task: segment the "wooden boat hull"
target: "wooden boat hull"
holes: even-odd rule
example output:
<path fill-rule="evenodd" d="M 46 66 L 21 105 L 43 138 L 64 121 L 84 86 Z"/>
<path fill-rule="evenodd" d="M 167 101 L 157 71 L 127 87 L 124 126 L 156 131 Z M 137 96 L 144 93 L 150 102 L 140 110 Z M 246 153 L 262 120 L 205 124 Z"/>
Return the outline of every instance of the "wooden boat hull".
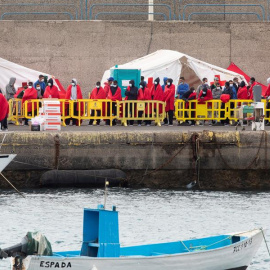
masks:
<path fill-rule="evenodd" d="M 155 256 L 136 256 L 113 258 L 79 257 L 60 257 L 54 256 L 50 257 L 40 256 L 28 256 L 24 261 L 24 270 L 43 270 L 47 268 L 52 269 L 92 270 L 170 270 L 174 269 L 181 270 L 246 270 L 250 264 L 252 259 L 258 250 L 263 239 L 263 235 L 261 230 L 254 230 L 240 234 L 247 237 L 243 240 L 224 247 L 210 250 L 196 251 L 178 254 Z M 230 234 L 235 236 L 236 234 Z"/>
<path fill-rule="evenodd" d="M 0 174 L 9 164 L 16 156 L 16 154 L 1 154 L 0 157 Z"/>

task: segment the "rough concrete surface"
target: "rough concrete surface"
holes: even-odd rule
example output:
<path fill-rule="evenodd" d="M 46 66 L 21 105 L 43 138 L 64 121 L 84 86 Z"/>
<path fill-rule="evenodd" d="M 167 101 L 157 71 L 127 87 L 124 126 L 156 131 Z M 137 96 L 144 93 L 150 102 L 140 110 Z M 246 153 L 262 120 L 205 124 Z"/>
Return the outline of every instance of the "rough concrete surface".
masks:
<path fill-rule="evenodd" d="M 270 24 L 265 23 L 195 22 L 161 22 L 131 21 L 2 21 L 0 25 L 0 57 L 39 71 L 43 71 L 54 75 L 59 78 L 66 88 L 72 78 L 76 77 L 83 90 L 84 97 L 88 97 L 88 93 L 94 86 L 96 81 L 101 79 L 105 70 L 115 65 L 124 63 L 160 49 L 169 49 L 179 51 L 215 65 L 227 68 L 231 61 L 240 66 L 249 75 L 264 83 L 269 76 L 270 62 L 270 56 L 268 52 Z"/>
<path fill-rule="evenodd" d="M 85 131 L 87 127 L 75 128 L 67 127 L 65 131 L 59 132 L 31 132 L 25 131 L 8 133 L 3 142 L 2 153 L 17 153 L 17 158 L 7 168 L 5 172 L 20 187 L 34 187 L 39 185 L 40 174 L 52 169 L 67 170 L 78 170 L 119 169 L 127 173 L 129 179 L 123 184 L 134 187 L 182 188 L 192 181 L 197 180 L 200 188 L 205 189 L 218 189 L 222 190 L 235 189 L 244 189 L 257 190 L 270 189 L 270 183 L 268 175 L 269 169 L 269 132 L 236 131 L 232 128 L 226 129 L 226 131 L 209 127 L 200 127 L 191 129 L 175 127 L 171 129 L 154 127 L 140 129 L 133 127 L 126 128 L 122 127 L 113 128 L 97 127 L 91 131 Z M 200 170 L 196 172 L 195 167 L 197 158 L 200 162 Z M 198 138 L 198 150 L 196 155 L 195 142 Z M 0 134 L 0 141 L 4 139 L 4 134 Z M 6 186 L 2 180 L 0 186 Z"/>

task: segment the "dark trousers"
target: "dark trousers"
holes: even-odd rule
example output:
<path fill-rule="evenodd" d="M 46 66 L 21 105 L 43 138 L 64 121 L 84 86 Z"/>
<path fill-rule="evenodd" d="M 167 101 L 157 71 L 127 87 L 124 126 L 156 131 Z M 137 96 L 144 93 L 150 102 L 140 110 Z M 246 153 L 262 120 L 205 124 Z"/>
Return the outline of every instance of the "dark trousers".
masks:
<path fill-rule="evenodd" d="M 266 109 L 269 109 L 270 107 L 270 103 L 267 99 L 266 104 Z M 270 113 L 268 110 L 266 113 L 266 118 L 269 119 L 270 115 Z M 269 120 L 267 120 L 266 119 L 266 123 L 269 123 Z"/>
<path fill-rule="evenodd" d="M 141 118 L 142 118 L 142 116 L 144 112 L 142 111 L 138 111 L 138 117 Z M 138 124 L 141 125 L 142 124 L 142 120 L 138 120 Z"/>
<path fill-rule="evenodd" d="M 7 129 L 8 128 L 7 119 L 7 115 L 1 122 L 1 127 L 2 131 L 3 129 Z"/>
<path fill-rule="evenodd" d="M 101 111 L 100 110 L 96 110 L 96 116 L 101 116 Z M 91 114 L 92 117 L 95 116 L 95 110 L 93 110 L 92 109 Z M 92 125 L 94 121 L 94 119 L 92 119 L 89 121 L 89 125 Z M 100 123 L 100 119 L 97 119 L 97 125 L 101 124 Z"/>
<path fill-rule="evenodd" d="M 229 124 L 229 120 L 227 117 L 225 120 L 221 120 L 221 123 L 224 124 Z M 225 116 L 225 112 L 223 111 L 221 111 L 220 116 L 221 114 L 221 118 L 223 118 Z M 221 108 L 221 109 L 225 109 L 225 103 L 222 103 Z"/>
<path fill-rule="evenodd" d="M 78 120 L 73 118 L 69 118 L 65 120 L 65 124 L 68 125 L 69 125 L 72 120 L 72 125 L 78 125 Z M 74 116 L 78 116 L 79 115 L 78 112 L 77 108 L 77 104 L 75 101 L 73 105 L 74 107 L 73 106 L 74 112 Z M 69 105 L 68 107 L 68 112 L 69 110 Z"/>
<path fill-rule="evenodd" d="M 112 102 L 112 113 L 115 117 L 117 114 L 117 108 L 116 104 L 117 106 L 116 102 Z M 111 112 L 110 109 L 110 103 L 108 103 L 107 117 L 108 115 L 109 117 Z M 106 125 L 110 125 L 110 121 L 109 118 L 106 122 Z M 112 125 L 116 125 L 116 119 L 114 119 L 112 123 Z"/>
<path fill-rule="evenodd" d="M 130 104 L 126 104 L 125 107 L 125 115 L 126 119 L 129 115 L 129 113 L 131 113 L 131 117 L 134 117 L 135 112 L 135 110 L 133 114 L 132 108 L 133 110 L 133 105 L 131 102 Z M 134 124 L 134 120 L 129 120 L 127 122 L 129 125 L 133 125 Z"/>
<path fill-rule="evenodd" d="M 170 111 L 166 112 L 166 118 L 164 119 L 164 123 L 167 124 L 169 120 L 169 125 L 172 125 L 173 123 L 173 115 L 174 111 L 172 110 L 168 110 Z"/>

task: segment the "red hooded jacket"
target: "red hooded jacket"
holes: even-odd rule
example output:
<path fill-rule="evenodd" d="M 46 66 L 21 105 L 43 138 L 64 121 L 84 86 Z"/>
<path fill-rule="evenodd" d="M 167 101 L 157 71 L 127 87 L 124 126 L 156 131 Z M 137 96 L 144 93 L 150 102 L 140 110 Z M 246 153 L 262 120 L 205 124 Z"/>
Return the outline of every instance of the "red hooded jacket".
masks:
<path fill-rule="evenodd" d="M 119 87 L 117 87 L 117 89 L 114 95 L 112 93 L 111 89 L 109 90 L 107 98 L 113 101 L 118 101 L 116 100 L 121 101 L 122 101 L 121 88 Z"/>
<path fill-rule="evenodd" d="M 34 88 L 27 88 L 24 93 L 22 100 L 22 105 L 27 100 L 37 99 L 37 90 Z M 30 101 L 27 106 L 27 112 L 32 112 L 32 104 Z M 34 110 L 38 109 L 37 108 L 37 103 L 35 102 L 34 106 Z"/>
<path fill-rule="evenodd" d="M 241 99 L 244 100 L 248 99 L 248 90 L 246 86 L 242 87 L 241 86 L 238 90 L 237 95 L 237 99 Z"/>
<path fill-rule="evenodd" d="M 164 93 L 160 84 L 156 85 L 153 85 L 151 91 L 151 95 L 153 100 L 160 101 L 164 101 Z M 162 113 L 162 106 L 160 103 L 159 108 L 159 113 Z M 155 110 L 156 108 L 156 103 L 154 106 Z"/>
<path fill-rule="evenodd" d="M 67 89 L 65 99 L 71 100 L 69 99 L 71 99 L 71 95 L 72 85 L 69 85 Z M 83 98 L 80 86 L 79 85 L 75 85 L 77 86 L 77 100 L 79 99 L 83 99 Z M 83 114 L 84 110 L 83 102 L 79 102 L 82 103 L 80 105 L 81 111 L 81 115 Z M 78 101 L 77 104 L 77 110 L 79 110 L 79 103 Z"/>
<path fill-rule="evenodd" d="M 3 94 L 0 93 L 0 121 L 4 120 L 7 115 L 8 115 L 9 111 L 9 104 L 5 98 Z"/>
<path fill-rule="evenodd" d="M 106 97 L 107 97 L 105 92 L 103 88 L 101 86 L 98 90 L 98 88 L 94 88 L 91 93 L 90 98 L 91 99 L 106 99 Z"/>
<path fill-rule="evenodd" d="M 259 84 L 256 82 L 254 82 L 250 87 L 248 91 L 248 99 L 254 100 L 253 99 L 253 88 L 256 84 L 257 85 Z"/>
<path fill-rule="evenodd" d="M 58 89 L 54 84 L 53 86 L 49 87 L 51 86 L 47 86 L 44 93 L 43 98 L 55 98 L 59 99 L 60 98 Z"/>
<path fill-rule="evenodd" d="M 144 88 L 144 90 L 141 88 L 139 88 L 138 92 L 138 96 L 137 100 L 140 100 L 145 101 L 150 100 L 150 101 L 152 100 L 151 91 L 149 88 Z M 146 115 L 148 116 L 152 114 L 152 104 L 146 104 L 145 111 Z"/>
<path fill-rule="evenodd" d="M 175 85 L 173 84 L 169 86 L 167 85 L 165 86 L 164 95 L 164 101 L 166 102 L 166 106 L 165 110 L 166 112 L 171 111 L 175 110 L 174 109 L 174 105 L 175 89 Z"/>

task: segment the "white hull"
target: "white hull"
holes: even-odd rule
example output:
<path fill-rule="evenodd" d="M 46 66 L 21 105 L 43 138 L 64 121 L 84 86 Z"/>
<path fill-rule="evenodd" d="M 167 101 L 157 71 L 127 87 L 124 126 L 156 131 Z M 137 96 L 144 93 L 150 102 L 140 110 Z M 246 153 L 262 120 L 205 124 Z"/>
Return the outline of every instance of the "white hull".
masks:
<path fill-rule="evenodd" d="M 0 174 L 9 164 L 16 156 L 16 154 L 5 154 L 7 155 L 1 154 L 0 157 Z"/>
<path fill-rule="evenodd" d="M 250 264 L 253 257 L 260 247 L 263 237 L 261 230 L 255 230 L 241 234 L 241 236 L 245 236 L 249 238 L 231 245 L 216 249 L 171 255 L 153 256 L 149 257 L 137 256 L 131 257 L 109 258 L 83 257 L 55 257 L 33 256 L 28 256 L 24 261 L 24 270 L 43 270 L 47 268 L 54 269 L 90 270 L 225 270 L 229 269 L 242 270 L 246 269 Z"/>

